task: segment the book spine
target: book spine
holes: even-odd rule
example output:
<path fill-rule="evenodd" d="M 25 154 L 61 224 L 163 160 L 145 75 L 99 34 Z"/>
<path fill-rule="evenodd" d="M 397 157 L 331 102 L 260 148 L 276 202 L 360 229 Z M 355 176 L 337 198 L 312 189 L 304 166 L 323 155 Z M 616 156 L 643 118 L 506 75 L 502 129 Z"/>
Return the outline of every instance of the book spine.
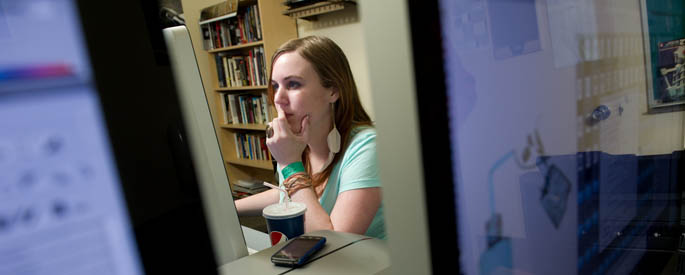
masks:
<path fill-rule="evenodd" d="M 226 96 L 225 94 L 221 94 L 221 102 L 223 118 L 223 123 L 226 124 L 228 123 L 228 119 L 227 112 L 228 111 L 225 98 L 226 98 Z"/>
<path fill-rule="evenodd" d="M 237 107 L 235 97 L 235 95 L 231 94 L 228 95 L 229 101 L 229 106 L 230 104 L 229 110 L 230 108 L 233 123 L 239 123 L 237 112 Z"/>
<path fill-rule="evenodd" d="M 243 57 L 240 61 L 241 66 L 242 64 L 243 72 L 243 83 L 245 83 L 245 86 L 250 86 L 250 71 L 249 67 L 247 63 L 247 56 L 243 56 Z"/>
<path fill-rule="evenodd" d="M 249 70 L 250 82 L 252 86 L 256 86 L 259 85 L 255 77 L 255 71 L 253 59 L 253 49 L 251 49 L 248 53 L 248 54 L 247 58 L 249 62 L 248 63 Z"/>
<path fill-rule="evenodd" d="M 246 58 L 247 78 L 248 87 L 249 86 L 255 86 L 254 77 L 252 77 L 253 68 L 251 66 L 251 59 L 248 54 L 248 56 L 244 57 Z"/>
<path fill-rule="evenodd" d="M 242 157 L 240 155 L 239 140 L 237 134 L 238 133 L 233 133 L 234 140 L 235 146 L 236 157 L 237 157 L 238 159 Z"/>
<path fill-rule="evenodd" d="M 261 25 L 261 20 L 259 14 L 259 8 L 256 6 L 255 5 L 254 12 L 255 21 L 256 25 L 257 37 L 259 40 L 262 40 Z"/>
<path fill-rule="evenodd" d="M 256 98 L 252 96 L 251 101 L 252 106 L 253 122 L 256 123 L 261 123 L 260 117 L 259 114 L 259 110 Z"/>
<path fill-rule="evenodd" d="M 224 80 L 224 87 L 230 87 L 232 86 L 230 80 L 230 74 L 228 62 L 228 57 L 223 55 L 222 54 L 222 58 L 221 58 L 223 66 Z"/>
<path fill-rule="evenodd" d="M 255 63 L 256 69 L 255 71 L 258 84 L 259 85 L 264 85 L 264 84 L 261 79 L 261 65 L 258 61 L 259 50 L 257 48 L 253 48 L 254 53 L 253 54 L 253 62 Z"/>
<path fill-rule="evenodd" d="M 262 102 L 263 110 L 262 110 L 264 114 L 263 114 L 265 119 L 265 123 L 267 123 L 271 121 L 270 112 L 270 108 L 269 108 L 267 95 L 266 93 L 262 93 L 262 97 L 261 98 Z"/>
<path fill-rule="evenodd" d="M 246 138 L 245 134 L 241 134 L 241 139 L 242 149 L 243 157 L 244 159 L 248 159 L 247 144 Z"/>
<path fill-rule="evenodd" d="M 219 48 L 223 47 L 223 45 L 221 41 L 221 31 L 218 23 L 216 22 L 211 23 L 213 24 L 215 31 L 215 35 L 216 47 Z"/>
<path fill-rule="evenodd" d="M 261 155 L 261 151 L 259 145 L 259 141 L 258 136 L 254 135 L 253 138 L 255 157 L 258 160 L 262 160 Z"/>
<path fill-rule="evenodd" d="M 242 74 L 240 66 L 240 57 L 234 57 L 235 74 L 236 78 L 235 78 L 237 86 L 236 84 L 236 86 L 241 87 L 243 86 L 241 73 Z"/>
<path fill-rule="evenodd" d="M 245 36 L 247 36 L 247 42 L 252 42 L 252 33 L 250 30 L 250 7 L 247 7 L 243 13 L 243 25 L 245 28 Z"/>
<path fill-rule="evenodd" d="M 252 124 L 254 121 L 253 109 L 251 99 L 250 97 L 246 96 L 245 101 L 245 102 L 247 113 L 248 122 Z"/>
<path fill-rule="evenodd" d="M 223 95 L 224 99 L 224 104 L 226 104 L 226 121 L 227 119 L 229 124 L 233 124 L 233 117 L 231 114 L 231 102 L 228 97 L 229 95 L 227 94 L 225 94 Z"/>
<path fill-rule="evenodd" d="M 207 28 L 209 35 L 209 49 L 215 49 L 214 32 L 211 26 L 211 24 L 207 24 Z"/>
<path fill-rule="evenodd" d="M 238 16 L 238 28 L 240 35 L 240 43 L 245 43 L 247 42 L 245 38 L 244 31 L 242 16 Z"/>
<path fill-rule="evenodd" d="M 256 23 L 254 15 L 254 10 L 256 7 L 257 6 L 252 6 L 252 7 L 249 11 L 250 25 L 251 33 L 254 40 L 256 41 L 258 40 L 257 36 Z"/>
<path fill-rule="evenodd" d="M 252 143 L 253 138 L 252 135 L 247 135 L 248 139 L 249 154 L 249 158 L 252 160 L 255 160 L 253 152 L 253 141 Z"/>
<path fill-rule="evenodd" d="M 264 124 L 264 117 L 262 114 L 262 99 L 259 97 L 254 97 L 252 98 L 252 102 L 254 102 L 257 107 L 255 107 L 255 114 L 257 114 L 257 121 L 254 123 Z"/>
<path fill-rule="evenodd" d="M 206 24 L 202 24 L 204 25 L 200 25 L 201 31 L 203 38 L 203 49 L 206 50 L 210 50 L 211 48 L 211 44 L 210 39 L 211 41 L 211 36 L 208 25 Z"/>
<path fill-rule="evenodd" d="M 230 57 L 229 59 L 228 57 L 228 63 L 230 71 L 230 76 L 231 80 L 230 80 L 232 88 L 233 87 L 237 87 L 236 79 L 235 74 L 235 62 L 234 57 Z"/>
<path fill-rule="evenodd" d="M 218 83 L 219 87 L 225 87 L 225 82 L 223 70 L 223 66 L 221 56 L 220 54 L 216 54 L 215 57 L 215 62 L 217 69 L 217 75 Z"/>
<path fill-rule="evenodd" d="M 259 52 L 257 60 L 259 63 L 259 67 L 260 79 L 261 83 L 264 83 L 261 85 L 265 85 L 266 83 L 266 71 L 264 59 L 264 48 L 262 47 L 260 47 L 258 48 Z"/>
<path fill-rule="evenodd" d="M 240 81 L 239 79 L 240 86 L 247 86 L 246 82 L 245 73 L 244 63 L 244 59 L 241 55 L 240 57 L 238 57 L 237 62 L 239 74 Z"/>
<path fill-rule="evenodd" d="M 242 122 L 245 123 L 249 123 L 249 120 L 247 116 L 247 108 L 245 100 L 245 96 L 240 96 L 239 99 L 240 99 L 241 107 Z"/>

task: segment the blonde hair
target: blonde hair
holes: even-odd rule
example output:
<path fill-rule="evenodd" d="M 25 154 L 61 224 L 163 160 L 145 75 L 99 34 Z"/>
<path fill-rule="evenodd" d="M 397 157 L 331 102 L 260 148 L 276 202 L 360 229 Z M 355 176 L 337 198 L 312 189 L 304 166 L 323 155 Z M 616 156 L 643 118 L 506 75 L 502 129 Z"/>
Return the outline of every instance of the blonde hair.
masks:
<path fill-rule="evenodd" d="M 335 165 L 346 151 L 352 131 L 355 127 L 364 125 L 371 126 L 372 122 L 369 116 L 362 106 L 355 81 L 345 54 L 339 46 L 329 38 L 318 36 L 309 36 L 290 40 L 277 49 L 271 60 L 271 71 L 269 75 L 268 90 L 269 99 L 273 105 L 275 91 L 271 83 L 274 63 L 279 56 L 285 53 L 296 52 L 311 64 L 321 80 L 321 85 L 326 88 L 336 88 L 339 94 L 339 98 L 334 104 L 334 118 L 336 126 L 341 135 L 341 149 L 327 168 L 316 174 L 312 174 L 311 165 L 307 156 L 309 149 L 305 149 L 302 156 L 304 165 L 308 173 L 312 178 L 312 183 L 315 187 L 320 185 L 328 179 Z"/>

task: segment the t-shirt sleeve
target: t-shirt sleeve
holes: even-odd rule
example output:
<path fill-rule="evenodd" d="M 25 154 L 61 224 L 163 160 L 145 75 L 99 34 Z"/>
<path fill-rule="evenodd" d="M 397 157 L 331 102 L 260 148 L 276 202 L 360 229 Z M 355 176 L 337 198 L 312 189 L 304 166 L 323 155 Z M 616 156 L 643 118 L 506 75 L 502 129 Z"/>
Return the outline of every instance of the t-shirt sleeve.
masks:
<path fill-rule="evenodd" d="M 357 134 L 353 139 L 344 156 L 341 166 L 340 192 L 356 189 L 377 187 L 381 187 L 378 172 L 376 146 L 376 135 L 374 129 L 368 129 Z"/>

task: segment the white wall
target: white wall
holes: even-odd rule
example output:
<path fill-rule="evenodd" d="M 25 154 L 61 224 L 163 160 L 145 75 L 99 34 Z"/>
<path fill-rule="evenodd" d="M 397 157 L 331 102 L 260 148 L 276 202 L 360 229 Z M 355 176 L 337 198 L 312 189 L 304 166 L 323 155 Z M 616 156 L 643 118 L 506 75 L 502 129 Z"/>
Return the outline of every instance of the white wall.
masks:
<path fill-rule="evenodd" d="M 325 36 L 336 42 L 341 48 L 347 57 L 358 88 L 362 104 L 373 120 L 375 117 L 372 102 L 371 91 L 368 73 L 368 67 L 366 49 L 364 46 L 365 41 L 363 35 L 362 26 L 357 8 L 353 6 L 344 10 L 318 16 L 318 20 L 314 21 L 309 21 L 301 19 L 297 19 L 298 31 L 298 37 L 303 37 L 311 35 L 316 35 Z"/>

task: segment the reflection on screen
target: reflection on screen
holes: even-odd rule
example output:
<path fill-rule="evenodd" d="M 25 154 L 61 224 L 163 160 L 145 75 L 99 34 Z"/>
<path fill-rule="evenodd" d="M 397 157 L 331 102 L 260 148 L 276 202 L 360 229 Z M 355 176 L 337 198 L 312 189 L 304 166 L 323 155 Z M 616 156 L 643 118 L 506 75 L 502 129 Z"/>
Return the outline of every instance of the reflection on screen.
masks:
<path fill-rule="evenodd" d="M 441 0 L 440 7 L 447 91 L 458 215 L 461 270 L 466 274 L 628 274 L 634 270 L 651 270 L 658 275 L 664 265 L 653 266 L 647 254 L 654 251 L 675 251 L 679 236 L 680 196 L 682 141 L 664 151 L 652 152 L 648 150 L 651 141 L 640 134 L 648 125 L 643 114 L 645 74 L 640 7 L 639 3 L 628 1 L 599 5 L 595 1 Z M 672 125 L 660 124 L 657 129 L 669 129 Z M 667 262 L 670 256 L 659 256 Z"/>
<path fill-rule="evenodd" d="M 47 1 L 41 0 L 19 1 L 0 0 L 0 109 L 0 214 L 0 274 L 138 274 L 142 273 L 117 174 L 96 92 L 91 77 L 79 21 L 74 4 L 67 0 Z"/>

